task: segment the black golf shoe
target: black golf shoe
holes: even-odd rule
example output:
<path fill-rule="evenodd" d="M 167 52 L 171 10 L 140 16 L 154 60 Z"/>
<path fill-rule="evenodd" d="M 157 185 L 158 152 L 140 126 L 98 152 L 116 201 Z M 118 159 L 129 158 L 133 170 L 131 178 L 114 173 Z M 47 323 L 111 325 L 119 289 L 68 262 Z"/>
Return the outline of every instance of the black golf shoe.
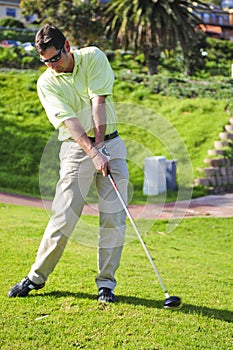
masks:
<path fill-rule="evenodd" d="M 115 301 L 115 296 L 112 290 L 108 288 L 103 287 L 99 289 L 98 300 L 98 301 L 103 302 L 109 302 L 114 303 Z"/>
<path fill-rule="evenodd" d="M 12 287 L 8 293 L 8 297 L 14 297 L 18 296 L 19 297 L 23 297 L 27 296 L 30 291 L 34 289 L 38 290 L 44 287 L 45 283 L 39 284 L 39 285 L 34 283 L 27 277 L 26 277 L 23 279 L 13 287 Z"/>

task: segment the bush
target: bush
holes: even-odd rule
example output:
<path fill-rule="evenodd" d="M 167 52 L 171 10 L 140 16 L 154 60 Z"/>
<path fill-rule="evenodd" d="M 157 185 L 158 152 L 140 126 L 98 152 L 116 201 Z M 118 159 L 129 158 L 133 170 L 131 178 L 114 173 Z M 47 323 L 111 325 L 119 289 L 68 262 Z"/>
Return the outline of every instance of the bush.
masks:
<path fill-rule="evenodd" d="M 0 21 L 0 26 L 5 27 L 17 28 L 21 28 L 21 29 L 25 28 L 24 23 L 23 23 L 20 21 L 16 19 L 9 17 L 7 18 L 2 18 Z"/>
<path fill-rule="evenodd" d="M 33 51 L 29 52 L 20 47 L 10 47 L 8 48 L 0 47 L 0 67 L 4 67 L 11 68 L 21 69 L 30 68 L 35 69 L 41 66 L 41 64 L 36 53 L 36 52 Z"/>
<path fill-rule="evenodd" d="M 22 42 L 34 42 L 35 36 L 35 31 L 33 31 L 25 29 L 5 27 L 0 27 L 0 41 L 8 39 L 9 40 L 14 40 Z"/>
<path fill-rule="evenodd" d="M 24 56 L 21 60 L 21 68 L 25 69 L 35 67 L 39 66 L 38 65 L 38 57 L 35 57 L 35 55 L 31 56 L 27 55 L 29 56 Z"/>
<path fill-rule="evenodd" d="M 2 67 L 6 67 L 6 61 L 9 68 L 12 67 L 17 66 L 18 68 L 19 56 L 15 49 L 13 48 L 5 49 L 7 48 L 0 47 L 0 66 Z"/>
<path fill-rule="evenodd" d="M 122 89 L 126 89 L 128 92 L 131 86 L 131 91 L 135 90 L 136 85 L 140 85 L 140 89 L 144 88 L 144 93 L 146 95 L 145 88 L 148 88 L 150 92 L 164 96 L 173 96 L 177 98 L 194 98 L 198 97 L 205 98 L 217 98 L 215 99 L 227 98 L 231 99 L 232 97 L 233 79 L 222 77 L 217 76 L 210 79 L 198 80 L 194 78 L 190 79 L 184 76 L 179 78 L 171 76 L 156 75 L 152 76 L 147 75 L 138 73 L 133 73 L 128 70 L 122 70 L 116 73 L 116 77 L 122 85 Z"/>

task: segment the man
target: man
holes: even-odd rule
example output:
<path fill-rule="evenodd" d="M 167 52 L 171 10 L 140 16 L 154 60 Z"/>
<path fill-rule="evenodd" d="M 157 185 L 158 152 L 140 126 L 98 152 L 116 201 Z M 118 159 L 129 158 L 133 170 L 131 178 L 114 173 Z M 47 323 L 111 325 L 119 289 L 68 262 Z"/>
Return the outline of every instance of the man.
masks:
<path fill-rule="evenodd" d="M 109 171 L 113 174 L 123 196 L 127 202 L 127 193 L 128 171 L 126 163 L 126 151 L 124 143 L 119 136 L 116 128 L 117 122 L 112 99 L 112 90 L 114 78 L 112 70 L 105 54 L 96 47 L 89 47 L 71 52 L 70 44 L 61 31 L 55 26 L 47 24 L 38 31 L 35 40 L 35 47 L 42 63 L 46 63 L 47 69 L 38 80 L 38 95 L 49 119 L 55 128 L 59 130 L 59 139 L 62 143 L 60 153 L 60 178 L 57 184 L 56 191 L 52 206 L 53 214 L 44 233 L 35 262 L 32 266 L 28 276 L 15 285 L 8 293 L 9 297 L 26 297 L 31 290 L 43 288 L 49 275 L 54 269 L 60 258 L 80 216 L 91 184 L 94 178 L 98 193 L 100 222 L 99 235 L 99 248 L 98 273 L 96 280 L 99 301 L 108 302 L 115 302 L 114 289 L 116 285 L 115 272 L 119 266 L 124 240 L 126 215 L 119 202 L 107 175 Z"/>

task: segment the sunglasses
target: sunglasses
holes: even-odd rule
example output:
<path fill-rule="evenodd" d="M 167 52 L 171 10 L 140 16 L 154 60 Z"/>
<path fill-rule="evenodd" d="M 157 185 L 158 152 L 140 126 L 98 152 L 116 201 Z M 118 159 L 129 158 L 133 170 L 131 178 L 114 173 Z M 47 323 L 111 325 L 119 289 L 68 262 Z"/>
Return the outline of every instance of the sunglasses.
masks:
<path fill-rule="evenodd" d="M 59 53 L 53 56 L 52 58 L 48 59 L 44 59 L 40 58 L 40 62 L 47 64 L 45 63 L 51 63 L 58 62 L 61 58 L 62 53 L 65 52 L 64 49 L 64 47 L 62 47 L 59 52 Z"/>

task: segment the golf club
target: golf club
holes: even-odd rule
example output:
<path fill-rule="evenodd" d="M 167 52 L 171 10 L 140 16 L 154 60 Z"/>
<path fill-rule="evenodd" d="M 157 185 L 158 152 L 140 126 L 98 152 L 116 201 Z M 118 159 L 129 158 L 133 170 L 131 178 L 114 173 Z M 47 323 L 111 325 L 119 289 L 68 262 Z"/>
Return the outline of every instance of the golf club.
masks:
<path fill-rule="evenodd" d="M 177 309 L 181 307 L 181 301 L 180 297 L 176 296 L 170 296 L 166 287 L 154 263 L 146 246 L 130 213 L 121 195 L 114 179 L 109 169 L 107 174 L 110 181 L 127 215 L 130 220 L 133 227 L 140 241 L 149 260 L 157 277 L 162 288 L 165 294 L 166 299 L 163 303 L 164 308 L 169 309 Z"/>

